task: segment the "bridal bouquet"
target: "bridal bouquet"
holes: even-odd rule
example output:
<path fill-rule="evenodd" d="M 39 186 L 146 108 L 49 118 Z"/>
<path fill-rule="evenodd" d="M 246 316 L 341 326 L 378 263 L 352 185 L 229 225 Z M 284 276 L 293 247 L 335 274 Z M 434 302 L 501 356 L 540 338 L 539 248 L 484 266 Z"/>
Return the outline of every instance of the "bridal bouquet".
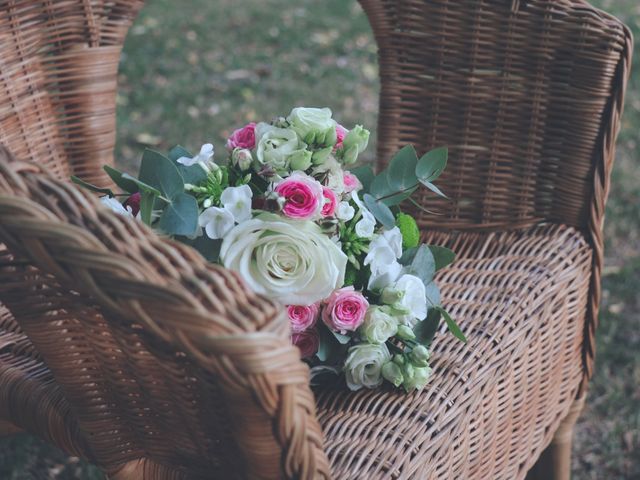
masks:
<path fill-rule="evenodd" d="M 387 168 L 376 176 L 369 167 L 352 168 L 369 142 L 369 132 L 360 125 L 348 130 L 335 121 L 329 108 L 296 108 L 285 118 L 278 118 L 269 123 L 251 123 L 233 132 L 226 145 L 228 158 L 217 162 L 212 144 L 206 144 L 194 155 L 178 145 L 165 155 L 147 149 L 143 155 L 138 178 L 105 166 L 106 171 L 122 192 L 98 188 L 74 178 L 77 183 L 105 195 L 101 201 L 121 214 L 134 217 L 167 235 L 194 246 L 205 258 L 238 272 L 253 290 L 285 304 L 291 327 L 291 339 L 310 366 L 315 381 L 323 374 L 343 374 L 349 389 L 378 388 L 385 380 L 409 392 L 424 387 L 431 375 L 429 346 L 442 318 L 455 336 L 464 341 L 464 335 L 440 303 L 440 293 L 434 281 L 435 272 L 452 262 L 455 254 L 446 248 L 421 244 L 416 220 L 399 209 L 402 201 L 414 202 L 410 196 L 421 186 L 443 196 L 433 183 L 446 167 L 447 149 L 436 149 L 419 158 L 411 145 L 399 150 Z"/>

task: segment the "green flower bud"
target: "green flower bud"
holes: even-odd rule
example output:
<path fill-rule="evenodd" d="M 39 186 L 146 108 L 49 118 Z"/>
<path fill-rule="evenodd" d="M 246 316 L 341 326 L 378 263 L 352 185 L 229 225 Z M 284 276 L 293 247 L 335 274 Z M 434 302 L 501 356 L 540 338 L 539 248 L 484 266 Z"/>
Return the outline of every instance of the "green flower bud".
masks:
<path fill-rule="evenodd" d="M 426 347 L 422 345 L 417 345 L 419 346 L 415 347 L 409 355 L 412 363 L 415 367 L 422 367 L 420 368 L 428 367 L 428 361 L 430 357 L 430 352 Z"/>
<path fill-rule="evenodd" d="M 394 354 L 393 360 L 397 365 L 402 366 L 405 364 L 405 359 L 404 355 L 400 354 L 396 354 L 395 356 Z"/>
<path fill-rule="evenodd" d="M 313 153 L 312 161 L 314 165 L 320 165 L 326 162 L 326 161 L 332 152 L 334 147 L 330 146 L 325 148 L 324 148 Z"/>
<path fill-rule="evenodd" d="M 397 364 L 393 362 L 387 362 L 382 368 L 382 376 L 396 387 L 400 386 L 403 383 L 404 379 L 401 368 Z"/>
<path fill-rule="evenodd" d="M 392 287 L 386 287 L 382 290 L 381 297 L 381 302 L 386 305 L 394 305 L 402 300 L 404 296 L 404 292 L 396 289 Z"/>
<path fill-rule="evenodd" d="M 362 127 L 361 125 L 356 125 L 353 129 L 352 128 L 343 140 L 343 145 L 345 152 L 353 147 L 357 147 L 357 153 L 359 154 L 363 152 L 367 147 L 369 142 L 370 132 Z"/>
<path fill-rule="evenodd" d="M 411 328 L 406 325 L 399 325 L 398 330 L 396 336 L 402 340 L 413 340 L 416 338 L 415 334 Z"/>
<path fill-rule="evenodd" d="M 342 159 L 344 164 L 347 165 L 351 165 L 355 163 L 356 163 L 358 156 L 358 150 L 357 146 L 354 146 L 348 149 L 343 149 Z"/>
<path fill-rule="evenodd" d="M 417 390 L 419 391 L 423 389 L 428 382 L 430 378 L 432 371 L 430 367 L 419 368 L 415 368 L 411 367 L 411 375 L 407 375 L 407 367 L 405 366 L 404 372 L 404 377 L 403 386 L 408 393 Z"/>
<path fill-rule="evenodd" d="M 290 167 L 293 171 L 297 170 L 304 171 L 308 169 L 311 165 L 312 161 L 312 152 L 305 149 L 302 149 L 295 152 L 289 157 Z"/>
<path fill-rule="evenodd" d="M 402 235 L 402 243 L 403 249 L 407 249 L 417 247 L 420 241 L 420 231 L 414 218 L 408 214 L 400 213 L 396 219 L 396 225 L 399 229 Z"/>
<path fill-rule="evenodd" d="M 346 270 L 345 275 L 344 286 L 353 286 L 356 282 L 358 275 L 358 271 L 354 268 L 349 265 Z"/>

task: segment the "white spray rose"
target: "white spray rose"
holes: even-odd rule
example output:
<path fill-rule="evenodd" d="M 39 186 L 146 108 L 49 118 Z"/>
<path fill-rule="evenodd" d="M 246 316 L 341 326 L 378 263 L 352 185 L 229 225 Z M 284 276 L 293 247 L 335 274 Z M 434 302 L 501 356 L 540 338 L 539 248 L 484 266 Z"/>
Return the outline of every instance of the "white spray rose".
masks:
<path fill-rule="evenodd" d="M 311 108 L 300 107 L 294 108 L 287 119 L 291 126 L 305 143 L 316 143 L 326 145 L 334 145 L 336 142 L 336 121 L 332 119 L 332 111 L 328 108 Z"/>
<path fill-rule="evenodd" d="M 394 297 L 399 299 L 391 306 L 396 310 L 412 319 L 423 320 L 427 317 L 426 288 L 421 279 L 413 275 L 404 274 L 393 284 L 385 288 L 383 292 L 383 298 Z M 403 322 L 407 324 L 412 322 Z"/>
<path fill-rule="evenodd" d="M 396 334 L 398 329 L 398 321 L 392 316 L 391 316 L 386 308 L 377 306 L 373 306 L 368 309 L 365 318 L 364 322 L 360 329 L 362 335 L 369 343 L 378 344 L 384 343 Z"/>
<path fill-rule="evenodd" d="M 342 287 L 348 258 L 314 222 L 286 219 L 273 214 L 262 214 L 255 218 L 240 224 L 229 232 L 222 243 L 220 257 L 225 267 L 239 272 L 251 288 L 259 293 L 268 295 L 286 305 L 310 305 L 329 296 L 334 290 Z"/>
<path fill-rule="evenodd" d="M 383 381 L 382 372 L 382 367 L 392 358 L 386 344 L 382 344 L 360 344 L 353 346 L 349 349 L 347 358 L 345 362 L 344 369 L 347 386 L 353 391 L 359 390 L 363 387 L 372 389 L 381 385 Z"/>
<path fill-rule="evenodd" d="M 256 142 L 257 144 L 256 155 L 258 162 L 262 165 L 266 165 L 271 167 L 277 172 L 284 172 L 288 169 L 291 156 L 300 149 L 298 138 L 295 130 L 279 128 L 265 123 L 258 123 L 255 129 Z"/>

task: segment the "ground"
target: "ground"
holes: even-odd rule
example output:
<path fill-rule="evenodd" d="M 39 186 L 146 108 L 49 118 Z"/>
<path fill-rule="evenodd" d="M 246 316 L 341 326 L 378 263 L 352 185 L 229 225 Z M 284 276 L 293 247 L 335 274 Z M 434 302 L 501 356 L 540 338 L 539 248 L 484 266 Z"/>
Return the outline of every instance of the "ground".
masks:
<path fill-rule="evenodd" d="M 224 136 L 236 125 L 288 111 L 292 104 L 329 105 L 346 126 L 359 122 L 375 128 L 378 83 L 375 48 L 366 19 L 355 1 L 333 0 L 191 0 L 178 3 L 167 0 L 150 0 L 132 29 L 124 51 L 120 77 L 117 156 L 121 165 L 132 169 L 144 145 L 162 149 L 177 141 L 193 149 L 208 139 L 222 147 Z M 640 281 L 640 169 L 637 144 L 640 140 L 640 57 L 634 67 L 612 184 L 606 227 L 607 258 L 603 281 L 604 295 L 598 339 L 597 366 L 586 408 L 578 424 L 575 442 L 573 473 L 577 480 L 606 479 L 640 479 L 640 295 L 636 292 Z M 70 458 L 34 439 L 23 435 L 0 440 L 0 478 L 9 480 L 56 479 L 102 480 L 99 470 Z M 594 3 L 623 19 L 640 38 L 640 4 L 635 0 L 600 0 Z"/>

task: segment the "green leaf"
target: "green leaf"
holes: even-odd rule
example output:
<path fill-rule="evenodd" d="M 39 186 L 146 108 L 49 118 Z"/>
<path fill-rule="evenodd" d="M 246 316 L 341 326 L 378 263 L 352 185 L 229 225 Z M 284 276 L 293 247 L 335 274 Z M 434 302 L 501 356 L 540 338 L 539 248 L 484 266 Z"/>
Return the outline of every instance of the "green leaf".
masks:
<path fill-rule="evenodd" d="M 449 197 L 442 192 L 437 186 L 432 183 L 427 181 L 419 180 L 421 184 L 425 186 L 430 190 L 435 193 L 439 196 L 448 199 Z"/>
<path fill-rule="evenodd" d="M 320 361 L 328 363 L 336 363 L 343 362 L 347 347 L 339 342 L 329 329 L 322 325 L 319 326 L 320 342 L 319 349 L 316 355 Z"/>
<path fill-rule="evenodd" d="M 433 150 L 425 154 L 418 162 L 415 173 L 417 177 L 423 184 L 432 182 L 439 177 L 446 167 L 448 155 L 448 151 L 446 147 L 442 147 Z"/>
<path fill-rule="evenodd" d="M 124 173 L 108 165 L 103 166 L 103 168 L 115 184 L 126 192 L 132 194 L 138 192 L 139 188 L 137 183 L 125 177 Z"/>
<path fill-rule="evenodd" d="M 111 189 L 98 187 L 83 180 L 76 176 L 71 176 L 71 181 L 76 184 L 84 188 L 94 192 L 106 195 L 110 197 L 114 197 L 115 196 Z"/>
<path fill-rule="evenodd" d="M 178 159 L 182 157 L 186 157 L 193 158 L 193 154 L 192 154 L 185 148 L 179 145 L 177 145 L 171 149 L 168 154 L 168 158 L 174 162 L 178 160 Z"/>
<path fill-rule="evenodd" d="M 438 311 L 441 313 L 444 318 L 448 328 L 454 336 L 464 343 L 467 343 L 467 340 L 464 334 L 456 322 L 452 318 L 448 312 L 442 307 L 437 307 Z"/>
<path fill-rule="evenodd" d="M 375 177 L 374 173 L 371 167 L 367 165 L 364 165 L 350 170 L 350 172 L 357 177 L 360 182 L 363 186 L 363 192 L 369 192 L 372 183 Z"/>
<path fill-rule="evenodd" d="M 441 298 L 440 291 L 435 281 L 431 281 L 425 284 L 425 291 L 427 303 L 428 308 L 436 308 L 440 306 Z"/>
<path fill-rule="evenodd" d="M 417 184 L 416 170 L 418 160 L 415 148 L 411 145 L 407 145 L 397 152 L 391 160 L 388 169 L 388 183 L 394 192 L 406 191 Z"/>
<path fill-rule="evenodd" d="M 451 250 L 445 247 L 431 245 L 427 248 L 429 248 L 435 260 L 435 265 L 436 271 L 440 270 L 445 267 L 451 264 L 455 259 L 455 253 Z"/>
<path fill-rule="evenodd" d="M 418 343 L 429 347 L 438 328 L 440 323 L 441 315 L 438 309 L 430 309 L 426 319 L 417 323 L 414 328 L 413 331 L 416 336 L 416 340 Z"/>
<path fill-rule="evenodd" d="M 363 199 L 364 203 L 377 220 L 387 229 L 392 229 L 395 225 L 395 218 L 388 206 L 381 202 L 376 201 L 376 199 L 369 194 L 364 194 Z"/>
<path fill-rule="evenodd" d="M 133 182 L 137 185 L 140 192 L 145 192 L 152 193 L 157 196 L 161 196 L 161 192 L 157 189 L 143 182 L 138 179 L 127 173 L 123 173 L 122 178 L 129 181 Z"/>
<path fill-rule="evenodd" d="M 172 201 L 163 212 L 158 223 L 158 227 L 164 232 L 170 235 L 194 236 L 197 232 L 199 211 L 196 199 L 192 196 L 183 192 L 173 197 Z"/>
<path fill-rule="evenodd" d="M 177 160 L 182 157 L 188 157 L 192 159 L 193 155 L 183 147 L 179 145 L 170 150 L 168 157 L 178 169 L 184 181 L 184 183 L 194 185 L 201 185 L 207 178 L 207 173 L 201 166 L 197 164 L 190 166 L 188 166 L 178 163 Z"/>
<path fill-rule="evenodd" d="M 435 259 L 429 248 L 423 244 L 418 249 L 410 265 L 407 270 L 407 273 L 418 277 L 427 285 L 432 282 L 436 269 Z"/>
<path fill-rule="evenodd" d="M 140 181 L 157 189 L 168 199 L 172 199 L 179 194 L 183 193 L 184 189 L 184 181 L 177 167 L 170 159 L 155 151 L 146 149 L 143 155 L 140 169 L 139 180 Z"/>
<path fill-rule="evenodd" d="M 148 190 L 141 190 L 140 213 L 141 219 L 146 225 L 150 226 L 151 225 L 153 206 L 157 198 L 157 194 L 152 191 Z"/>
<path fill-rule="evenodd" d="M 218 240 L 211 239 L 205 235 L 194 238 L 179 236 L 177 238 L 180 242 L 189 245 L 195 249 L 208 261 L 212 263 L 217 263 L 219 259 L 219 256 L 222 243 L 222 239 L 216 239 Z"/>

